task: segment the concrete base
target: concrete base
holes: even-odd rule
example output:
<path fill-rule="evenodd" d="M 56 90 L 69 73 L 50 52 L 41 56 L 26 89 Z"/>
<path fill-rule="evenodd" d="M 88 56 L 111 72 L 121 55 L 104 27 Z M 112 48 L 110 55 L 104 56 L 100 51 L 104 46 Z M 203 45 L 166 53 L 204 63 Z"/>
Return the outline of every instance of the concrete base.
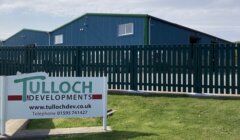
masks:
<path fill-rule="evenodd" d="M 14 134 L 10 136 L 10 135 L 5 136 L 1 136 L 0 139 L 28 139 L 41 138 L 45 138 L 51 136 L 60 136 L 65 135 L 78 134 L 91 133 L 95 133 L 110 132 L 112 131 L 111 127 L 107 127 L 107 130 L 104 130 L 102 126 L 100 127 L 87 127 L 69 128 L 63 128 L 51 129 L 47 129 L 29 130 L 22 130 L 18 131 Z"/>
<path fill-rule="evenodd" d="M 22 129 L 23 129 L 27 126 L 28 122 L 28 120 L 24 119 L 11 119 L 13 120 L 8 120 L 5 125 L 6 130 L 5 131 L 5 136 L 0 135 L 0 139 L 5 139 L 6 137 L 10 137 L 14 135 L 14 134 Z"/>
<path fill-rule="evenodd" d="M 25 119 L 11 119 L 13 120 L 8 120 L 6 123 L 6 132 L 5 132 L 7 136 L 11 136 L 15 134 L 16 132 L 26 128 L 27 124 L 28 124 L 29 120 Z"/>
<path fill-rule="evenodd" d="M 110 132 L 112 131 L 110 127 L 107 127 L 107 130 L 104 130 L 103 127 L 79 127 L 77 128 L 61 128 L 53 129 L 31 130 L 23 130 L 18 132 L 11 137 L 14 138 L 23 138 L 21 139 L 28 138 L 42 138 L 52 136 L 58 136 L 74 134 L 94 133 Z"/>

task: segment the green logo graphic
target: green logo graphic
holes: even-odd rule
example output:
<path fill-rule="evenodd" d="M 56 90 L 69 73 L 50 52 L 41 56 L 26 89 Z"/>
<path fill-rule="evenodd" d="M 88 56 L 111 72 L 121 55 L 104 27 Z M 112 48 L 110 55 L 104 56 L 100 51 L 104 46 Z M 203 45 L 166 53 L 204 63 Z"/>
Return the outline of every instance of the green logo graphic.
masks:
<path fill-rule="evenodd" d="M 49 83 L 51 88 L 49 89 L 46 88 L 46 83 L 44 80 L 47 78 L 44 76 L 31 76 L 33 77 L 28 77 L 14 80 L 14 83 L 22 83 L 22 98 L 23 102 L 26 102 L 27 98 L 27 93 L 29 90 L 29 93 L 34 94 L 51 94 L 49 93 L 56 94 L 61 93 L 65 94 L 70 93 L 75 93 L 77 94 L 82 93 L 86 93 L 87 89 L 89 93 L 92 93 L 92 81 L 88 82 L 88 84 L 85 83 L 87 82 L 83 82 L 77 81 L 73 83 L 69 83 L 68 81 L 59 82 L 61 83 L 58 85 L 53 81 L 52 81 Z"/>

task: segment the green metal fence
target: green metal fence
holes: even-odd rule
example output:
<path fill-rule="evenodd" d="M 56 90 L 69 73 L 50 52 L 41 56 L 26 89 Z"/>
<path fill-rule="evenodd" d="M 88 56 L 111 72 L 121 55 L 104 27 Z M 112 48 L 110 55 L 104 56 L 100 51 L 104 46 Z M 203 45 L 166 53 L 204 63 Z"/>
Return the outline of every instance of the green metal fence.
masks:
<path fill-rule="evenodd" d="M 108 76 L 108 83 L 110 89 L 157 91 L 188 92 L 222 94 L 240 94 L 240 45 L 230 44 L 219 45 L 215 44 L 216 45 L 164 45 L 152 46 L 150 45 L 140 46 L 63 46 L 59 47 L 45 46 L 29 48 L 21 47 L 0 47 L 0 75 L 14 75 L 18 71 L 24 73 L 43 71 L 47 72 L 51 76 L 55 77 L 62 76 L 70 77 L 77 76 L 82 76 L 86 77 L 91 76 L 95 77 L 102 76 Z"/>

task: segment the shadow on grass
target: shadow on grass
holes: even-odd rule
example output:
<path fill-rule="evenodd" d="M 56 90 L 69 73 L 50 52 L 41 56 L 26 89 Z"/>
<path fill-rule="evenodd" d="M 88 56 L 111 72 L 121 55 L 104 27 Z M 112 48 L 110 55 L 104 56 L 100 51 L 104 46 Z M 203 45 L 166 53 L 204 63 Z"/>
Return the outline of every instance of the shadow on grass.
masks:
<path fill-rule="evenodd" d="M 151 93 L 147 93 L 141 92 L 143 93 L 138 93 L 128 92 L 130 93 L 126 92 L 119 92 L 115 91 L 117 92 L 111 92 L 107 94 L 112 95 L 118 95 L 131 96 L 135 96 L 150 97 L 169 97 L 176 98 L 189 97 L 188 95 L 182 94 L 164 94 L 160 93 L 158 94 L 154 93 L 156 94 Z"/>
<path fill-rule="evenodd" d="M 136 93 L 128 92 L 130 93 L 124 92 L 110 92 L 110 95 L 117 95 L 134 96 L 151 97 L 162 97 L 179 98 L 190 98 L 203 99 L 207 99 L 224 100 L 240 100 L 240 96 L 230 96 L 226 97 L 222 96 L 200 96 L 201 94 L 196 95 L 196 96 L 189 94 L 190 95 L 184 94 L 173 94 L 159 93 L 160 94 L 153 93 Z"/>
<path fill-rule="evenodd" d="M 53 123 L 52 119 L 31 119 L 26 128 L 27 130 L 38 129 L 53 129 L 55 128 L 54 121 Z"/>
<path fill-rule="evenodd" d="M 130 131 L 114 131 L 110 132 L 102 133 L 82 134 L 71 135 L 63 136 L 59 136 L 49 137 L 50 140 L 79 140 L 77 139 L 86 140 L 116 140 L 131 139 L 139 137 L 155 136 L 159 136 L 157 134 L 151 133 L 140 132 Z"/>

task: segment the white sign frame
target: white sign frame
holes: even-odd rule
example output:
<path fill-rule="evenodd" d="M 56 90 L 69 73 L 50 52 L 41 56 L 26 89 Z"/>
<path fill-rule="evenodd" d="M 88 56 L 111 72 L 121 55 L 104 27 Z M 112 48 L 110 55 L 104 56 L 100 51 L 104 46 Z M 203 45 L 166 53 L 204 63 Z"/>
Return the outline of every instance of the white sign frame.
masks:
<path fill-rule="evenodd" d="M 103 129 L 107 131 L 107 88 L 108 90 L 107 81 L 107 77 L 48 77 L 47 73 L 41 72 L 25 74 L 20 75 L 10 76 L 0 76 L 0 131 L 1 135 L 5 135 L 5 122 L 9 119 L 20 119 L 18 118 L 27 119 L 50 118 L 75 118 L 82 117 L 80 118 L 91 117 L 103 117 Z M 50 88 L 52 89 L 54 83 L 59 84 L 59 90 L 61 84 L 65 82 L 65 89 L 70 89 L 66 86 L 69 81 L 69 84 L 77 81 L 78 86 L 75 85 L 75 90 L 74 90 L 72 86 L 72 91 L 79 89 L 79 93 L 80 93 L 80 84 L 87 87 L 87 82 L 83 84 L 82 80 L 88 81 L 88 92 L 81 92 L 88 96 L 88 99 L 82 100 L 71 100 L 67 101 L 63 100 L 58 101 L 46 100 L 38 101 L 40 100 L 31 100 L 30 97 L 35 97 L 35 94 L 29 95 L 27 91 L 25 97 L 23 91 L 24 87 L 29 88 L 29 92 L 31 90 L 29 84 L 27 87 L 27 81 L 25 87 L 23 83 L 21 85 L 22 88 L 20 94 L 17 94 L 18 98 L 21 94 L 21 99 L 18 99 L 18 101 L 10 101 L 10 98 L 14 96 L 16 97 L 16 92 L 20 90 L 18 82 L 18 86 L 15 81 L 13 83 L 13 79 L 29 77 L 33 77 L 36 76 L 45 76 L 46 79 L 42 79 L 42 83 L 46 81 L 47 84 L 44 84 L 45 88 L 51 83 L 48 81 L 52 80 Z M 61 114 L 56 115 L 56 111 L 53 117 L 49 116 L 42 117 L 41 116 L 34 116 L 34 112 L 32 115 L 28 112 L 32 111 L 33 112 L 30 108 L 32 104 L 37 105 L 42 105 L 47 106 L 47 104 L 57 105 L 59 104 L 64 105 L 64 103 L 70 103 L 76 104 L 83 103 L 89 103 L 90 109 L 86 110 L 90 113 L 86 114 L 64 114 L 64 116 Z M 63 93 L 63 86 L 62 89 L 58 91 L 59 95 L 53 93 L 54 89 L 50 91 L 52 100 L 52 96 L 60 96 L 64 97 L 68 95 Z M 39 91 L 41 97 L 41 95 L 45 97 L 43 88 L 43 83 L 42 85 L 36 82 L 35 89 L 43 89 Z M 80 94 L 75 94 L 72 92 L 69 96 L 81 96 Z M 20 113 L 15 107 L 17 106 L 24 113 Z M 58 108 L 54 108 L 53 112 L 57 110 L 60 112 Z M 34 81 L 30 81 L 32 82 L 32 90 Z M 99 94 L 94 94 L 91 92 L 96 92 Z M 83 110 L 81 109 L 77 108 L 74 110 Z M 89 85 L 92 89 L 90 91 Z M 42 109 L 46 111 L 46 108 Z M 96 96 L 98 98 L 95 100 Z M 63 82 L 60 84 L 58 83 Z M 42 88 L 39 87 L 42 86 Z"/>

